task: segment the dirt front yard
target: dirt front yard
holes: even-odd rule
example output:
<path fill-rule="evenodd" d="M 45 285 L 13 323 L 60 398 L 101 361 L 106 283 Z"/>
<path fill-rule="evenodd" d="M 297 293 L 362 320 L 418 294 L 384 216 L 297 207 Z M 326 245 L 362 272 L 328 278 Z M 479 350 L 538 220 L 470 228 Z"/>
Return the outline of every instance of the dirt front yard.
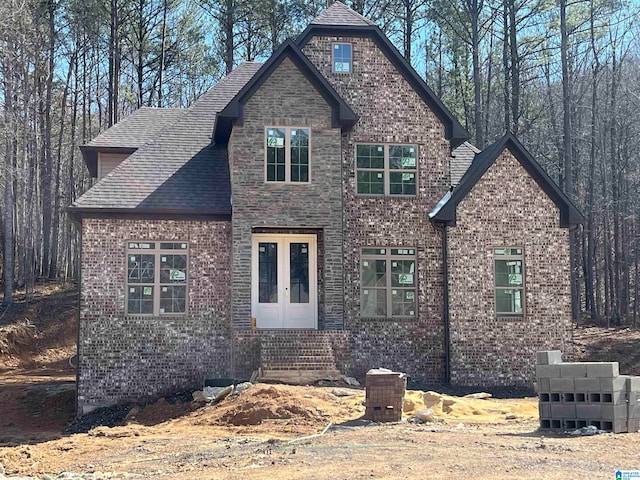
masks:
<path fill-rule="evenodd" d="M 86 428 L 86 433 L 62 433 L 73 420 L 74 372 L 67 359 L 74 353 L 75 317 L 73 298 L 62 292 L 54 308 L 36 302 L 10 322 L 5 319 L 0 325 L 1 329 L 28 318 L 29 323 L 0 338 L 0 463 L 9 477 L 106 479 L 111 478 L 170 479 L 356 479 L 369 478 L 400 479 L 410 478 L 543 479 L 614 479 L 616 470 L 640 470 L 640 433 L 575 436 L 538 431 L 537 402 L 536 398 L 478 399 L 447 396 L 436 392 L 410 391 L 406 395 L 404 420 L 396 424 L 374 424 L 364 421 L 364 390 L 339 386 L 293 386 L 258 384 L 215 405 L 198 406 L 185 394 L 161 400 L 144 408 L 128 407 L 118 425 Z M 583 359 L 620 361 L 622 372 L 638 374 L 640 335 L 637 331 L 584 328 L 576 330 L 576 347 Z M 429 408 L 433 411 L 424 424 L 411 421 L 417 412 Z"/>

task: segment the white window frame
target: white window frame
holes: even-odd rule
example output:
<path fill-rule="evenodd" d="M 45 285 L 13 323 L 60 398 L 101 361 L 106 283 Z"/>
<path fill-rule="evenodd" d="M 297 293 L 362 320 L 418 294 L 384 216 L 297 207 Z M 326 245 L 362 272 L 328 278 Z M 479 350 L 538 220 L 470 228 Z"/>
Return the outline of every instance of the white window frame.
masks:
<path fill-rule="evenodd" d="M 189 252 L 189 246 L 187 242 L 174 240 L 160 241 L 155 240 L 151 241 L 147 240 L 127 240 L 126 245 L 126 266 L 127 276 L 126 280 L 125 311 L 126 315 L 131 316 L 185 316 L 188 312 L 188 286 L 190 277 Z M 184 282 L 174 283 L 161 282 L 160 276 L 161 268 L 160 269 L 162 255 L 179 255 L 177 254 L 186 256 L 186 278 Z M 153 282 L 129 282 L 129 261 L 132 255 L 154 255 L 154 278 Z M 161 312 L 161 290 L 163 287 L 176 286 L 184 286 L 185 290 L 185 307 L 183 312 Z M 153 313 L 145 313 L 129 312 L 129 296 L 132 288 L 139 287 L 152 287 L 153 303 Z M 162 244 L 180 244 L 182 248 L 177 249 L 161 248 Z M 153 248 L 135 248 L 131 245 L 153 245 Z"/>
<path fill-rule="evenodd" d="M 407 143 L 368 143 L 360 142 L 355 145 L 354 156 L 355 178 L 355 187 L 356 195 L 361 196 L 380 196 L 403 197 L 417 197 L 419 189 L 418 173 L 419 153 L 418 145 Z M 384 169 L 372 168 L 358 168 L 358 146 L 382 146 L 384 150 Z M 358 190 L 358 171 L 379 171 L 383 170 L 384 180 L 382 194 L 374 193 L 360 193 Z M 407 147 L 415 149 L 415 167 L 411 169 L 397 169 L 391 168 L 390 151 L 390 147 Z M 414 175 L 415 183 L 415 194 L 405 193 L 391 193 L 391 173 L 405 173 Z"/>
<path fill-rule="evenodd" d="M 525 252 L 523 247 L 519 246 L 509 246 L 505 247 L 495 247 L 492 249 L 493 255 L 494 281 L 493 280 L 494 296 L 494 310 L 497 318 L 523 318 L 526 314 L 526 295 L 525 258 Z M 521 279 L 520 285 L 498 285 L 497 272 L 497 261 L 519 261 L 521 269 L 520 275 Z M 498 303 L 497 294 L 499 290 L 516 290 L 520 291 L 521 312 L 503 312 L 498 310 Z M 513 250 L 520 250 L 519 254 L 512 253 Z M 507 251 L 510 253 L 499 253 Z"/>
<path fill-rule="evenodd" d="M 332 45 L 332 52 L 331 56 L 332 66 L 332 72 L 338 74 L 351 74 L 353 71 L 353 62 L 354 50 L 352 42 L 333 42 Z M 336 67 L 336 63 L 335 54 L 336 46 L 341 46 L 343 45 L 348 45 L 350 48 L 350 54 L 349 69 L 348 71 L 340 70 L 336 70 L 335 65 Z"/>
<path fill-rule="evenodd" d="M 307 184 L 311 183 L 311 153 L 312 135 L 310 127 L 302 126 L 270 126 L 265 127 L 264 140 L 264 181 L 269 184 L 278 183 Z M 267 174 L 268 158 L 268 131 L 271 129 L 281 129 L 285 130 L 285 181 L 273 180 L 268 180 Z M 308 177 L 307 181 L 295 181 L 291 180 L 291 134 L 292 130 L 306 130 L 308 133 Z"/>
<path fill-rule="evenodd" d="M 365 318 L 412 319 L 418 318 L 418 278 L 417 271 L 418 267 L 417 250 L 415 247 L 366 246 L 361 248 L 360 253 L 360 287 L 361 291 L 360 298 L 360 317 Z M 392 285 L 392 263 L 395 259 L 396 261 L 405 260 L 412 260 L 414 263 L 413 284 L 406 287 Z M 386 260 L 385 277 L 385 287 L 378 286 L 374 287 L 364 285 L 364 273 L 365 261 Z M 368 289 L 385 290 L 386 311 L 386 315 L 371 315 L 363 313 L 364 297 Z M 404 296 L 409 291 L 413 291 L 413 297 L 414 307 L 413 314 L 407 315 L 393 315 L 393 298 L 394 292 L 402 291 Z M 377 254 L 373 253 L 365 252 L 372 249 L 381 250 L 385 252 Z M 402 254 L 392 253 L 395 250 L 406 252 Z"/>

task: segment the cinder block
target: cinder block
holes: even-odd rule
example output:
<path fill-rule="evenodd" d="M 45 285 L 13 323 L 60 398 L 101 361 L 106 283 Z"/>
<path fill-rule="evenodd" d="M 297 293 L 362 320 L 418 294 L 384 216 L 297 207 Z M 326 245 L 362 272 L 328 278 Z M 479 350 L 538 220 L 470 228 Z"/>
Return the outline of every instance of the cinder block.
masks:
<path fill-rule="evenodd" d="M 640 404 L 630 404 L 627 406 L 628 410 L 628 418 L 633 419 L 640 419 Z"/>
<path fill-rule="evenodd" d="M 551 407 L 549 403 L 539 403 L 539 418 L 543 419 L 544 418 L 551 418 Z"/>
<path fill-rule="evenodd" d="M 550 379 L 546 377 L 542 377 L 537 379 L 537 383 L 538 393 L 549 393 L 550 391 Z"/>
<path fill-rule="evenodd" d="M 617 419 L 613 421 L 613 426 L 612 431 L 615 433 L 624 433 L 628 431 L 628 421 L 625 417 L 625 419 Z"/>
<path fill-rule="evenodd" d="M 619 390 L 611 392 L 600 392 L 601 403 L 606 404 L 620 405 L 622 404 L 626 405 L 627 403 L 628 395 L 626 390 Z"/>
<path fill-rule="evenodd" d="M 561 377 L 566 378 L 570 378 L 587 377 L 587 364 L 580 362 L 568 362 L 560 364 L 561 373 Z"/>
<path fill-rule="evenodd" d="M 580 418 L 593 419 L 597 419 L 601 418 L 602 414 L 602 409 L 601 405 L 587 404 L 579 404 L 575 406 L 576 417 Z"/>
<path fill-rule="evenodd" d="M 560 364 L 556 364 L 552 365 L 536 365 L 536 378 L 545 378 L 561 377 Z"/>
<path fill-rule="evenodd" d="M 640 430 L 640 418 L 629 418 L 628 421 L 628 432 L 639 432 Z"/>
<path fill-rule="evenodd" d="M 602 418 L 605 420 L 609 420 L 611 421 L 617 419 L 627 418 L 628 412 L 627 405 L 621 404 L 623 405 L 603 405 L 600 407 L 602 412 Z"/>
<path fill-rule="evenodd" d="M 587 363 L 586 362 L 587 374 L 588 377 L 617 377 L 619 374 L 619 366 L 618 362 L 591 362 Z"/>
<path fill-rule="evenodd" d="M 575 387 L 574 378 L 564 378 L 550 378 L 550 391 L 557 392 L 575 392 Z"/>
<path fill-rule="evenodd" d="M 575 378 L 575 392 L 587 392 L 598 391 L 602 388 L 600 383 L 601 379 L 597 378 L 588 378 Z"/>
<path fill-rule="evenodd" d="M 618 390 L 626 390 L 627 388 L 628 376 L 616 376 L 618 377 L 599 378 L 600 385 L 600 389 L 604 392 L 610 392 Z M 594 380 L 592 377 L 587 380 Z M 597 389 L 591 389 L 592 391 Z"/>
<path fill-rule="evenodd" d="M 551 417 L 554 419 L 571 419 L 576 417 L 576 405 L 564 404 L 561 403 L 557 404 L 550 404 L 551 412 Z"/>
<path fill-rule="evenodd" d="M 640 391 L 640 376 L 627 376 L 627 389 L 630 391 Z"/>
<path fill-rule="evenodd" d="M 537 365 L 549 365 L 558 364 L 562 362 L 562 355 L 561 351 L 557 350 L 552 350 L 548 351 L 541 351 L 537 352 Z"/>

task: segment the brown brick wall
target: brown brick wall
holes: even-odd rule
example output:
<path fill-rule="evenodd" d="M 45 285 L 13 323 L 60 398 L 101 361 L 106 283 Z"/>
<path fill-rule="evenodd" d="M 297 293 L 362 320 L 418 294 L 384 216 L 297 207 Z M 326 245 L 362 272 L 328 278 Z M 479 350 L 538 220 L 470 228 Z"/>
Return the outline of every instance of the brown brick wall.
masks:
<path fill-rule="evenodd" d="M 343 143 L 345 258 L 345 289 L 346 327 L 351 331 L 352 373 L 361 376 L 371 367 L 385 367 L 409 373 L 418 380 L 436 382 L 443 380 L 442 272 L 440 235 L 430 223 L 427 214 L 449 187 L 449 144 L 444 135 L 444 126 L 370 38 L 319 37 L 311 39 L 303 50 L 313 63 L 358 114 L 360 119 Z M 418 317 L 411 320 L 375 320 L 360 317 L 360 248 L 373 245 L 382 246 L 416 248 L 418 256 Z M 418 149 L 418 195 L 413 198 L 357 196 L 354 152 L 356 143 L 396 143 L 417 145 Z M 331 73 L 331 50 L 334 42 L 350 42 L 353 46 L 353 74 Z"/>
<path fill-rule="evenodd" d="M 452 377 L 453 383 L 475 385 L 526 385 L 533 381 L 536 351 L 559 349 L 566 352 L 571 335 L 568 229 L 559 227 L 559 210 L 508 150 L 500 156 L 457 207 L 457 226 L 448 229 L 448 252 L 449 258 Z M 526 317 L 522 318 L 496 318 L 494 298 L 494 262 L 493 249 L 507 246 L 524 248 L 525 292 Z"/>
<path fill-rule="evenodd" d="M 137 220 L 117 219 L 84 219 L 82 226 L 82 278 L 80 308 L 79 377 L 78 390 L 80 414 L 89 407 L 108 405 L 127 400 L 148 397 L 193 386 L 200 386 L 205 378 L 230 376 L 230 306 L 231 222 Z M 188 314 L 157 317 L 125 315 L 125 295 L 127 271 L 126 240 L 169 241 L 189 242 Z"/>

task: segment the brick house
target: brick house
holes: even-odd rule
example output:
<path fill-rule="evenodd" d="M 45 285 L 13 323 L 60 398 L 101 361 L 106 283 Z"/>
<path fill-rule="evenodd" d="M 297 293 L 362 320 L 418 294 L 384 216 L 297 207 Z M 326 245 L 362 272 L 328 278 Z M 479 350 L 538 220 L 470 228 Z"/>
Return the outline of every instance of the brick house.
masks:
<path fill-rule="evenodd" d="M 69 208 L 82 233 L 79 330 L 78 406 L 80 415 L 96 407 L 200 385 L 205 378 L 228 377 L 245 380 L 258 368 L 264 378 L 305 379 L 338 371 L 360 377 L 370 368 L 381 366 L 406 372 L 422 384 L 521 385 L 533 380 L 536 350 L 565 349 L 571 337 L 568 230 L 582 221 L 582 216 L 514 136 L 508 135 L 481 152 L 467 142 L 468 133 L 374 24 L 337 1 L 315 19 L 295 41 L 286 41 L 264 64 L 245 62 L 187 109 L 139 109 L 81 148 L 88 169 L 99 181 Z"/>

